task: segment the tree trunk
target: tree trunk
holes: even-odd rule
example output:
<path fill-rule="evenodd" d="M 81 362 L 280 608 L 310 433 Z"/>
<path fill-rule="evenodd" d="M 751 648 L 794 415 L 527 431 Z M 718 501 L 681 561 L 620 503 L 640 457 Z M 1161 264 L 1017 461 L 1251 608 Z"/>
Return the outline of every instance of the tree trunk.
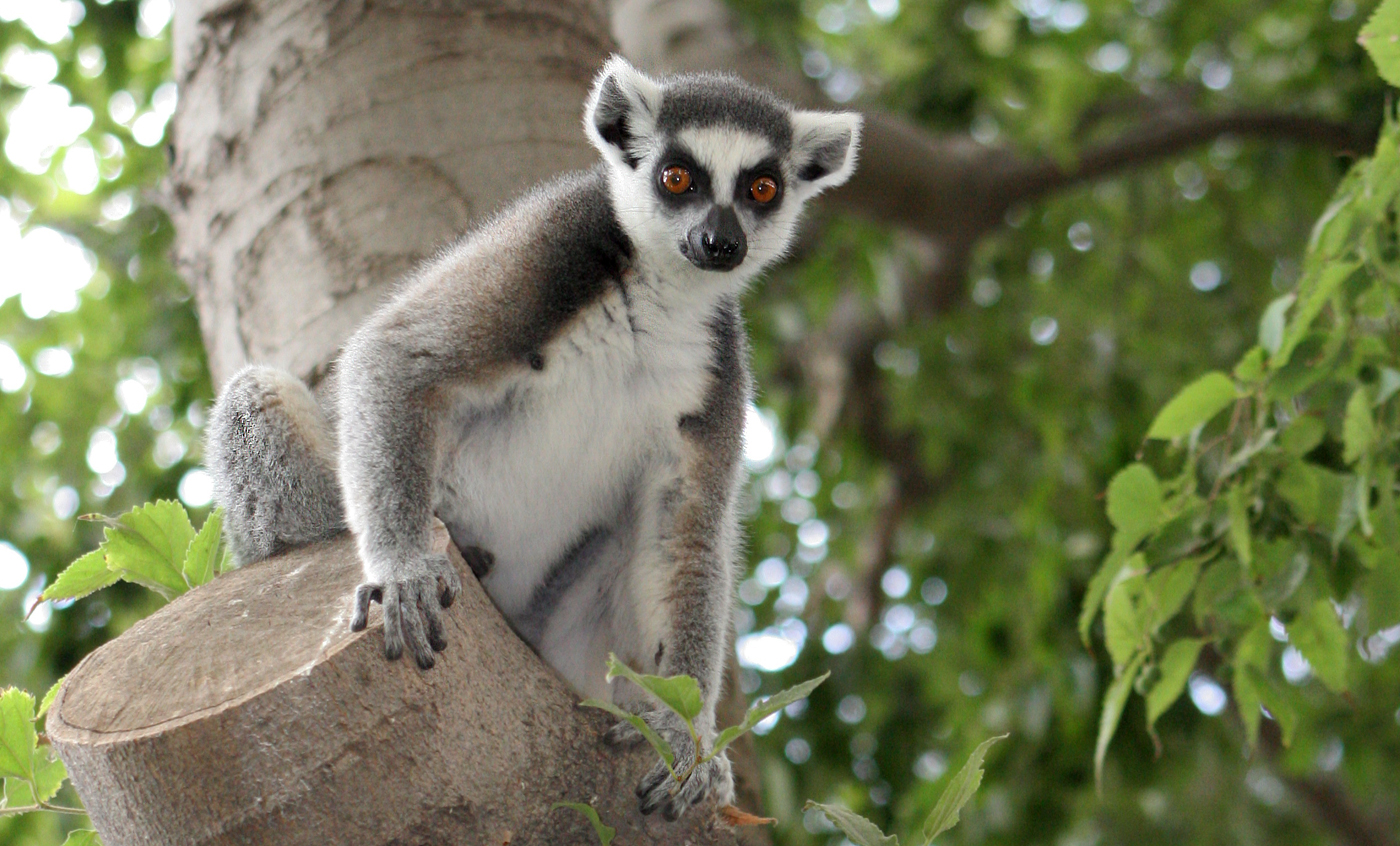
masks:
<path fill-rule="evenodd" d="M 576 706 L 577 696 L 514 635 L 458 558 L 466 591 L 447 615 L 449 647 L 431 673 L 382 659 L 378 611 L 367 633 L 350 634 L 346 614 L 361 568 L 344 537 L 229 574 L 179 599 L 88 657 L 70 674 L 48 719 L 49 733 L 106 844 L 549 844 L 597 842 L 587 821 L 571 810 L 549 811 L 553 801 L 589 801 L 618 833 L 617 843 L 736 843 L 704 808 L 673 824 L 638 815 L 633 787 L 656 757 L 646 748 L 621 753 L 600 744 L 607 718 Z M 579 124 L 588 85 L 612 46 L 601 0 L 179 0 L 174 21 L 175 62 L 182 103 L 172 130 L 171 208 L 179 234 L 177 259 L 193 289 L 215 385 L 250 359 L 279 365 L 315 383 L 355 325 L 382 299 L 394 279 L 480 218 L 542 178 L 595 161 Z M 752 749 L 737 749 L 740 806 L 758 811 Z M 734 721 L 732 700 L 720 719 Z"/>

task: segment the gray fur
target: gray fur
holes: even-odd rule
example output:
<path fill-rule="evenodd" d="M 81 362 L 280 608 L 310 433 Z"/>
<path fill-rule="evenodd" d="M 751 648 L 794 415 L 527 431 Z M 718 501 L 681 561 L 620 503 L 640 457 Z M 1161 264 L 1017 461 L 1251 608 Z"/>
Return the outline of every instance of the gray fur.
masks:
<path fill-rule="evenodd" d="M 751 389 L 738 295 L 754 276 L 787 250 L 804 201 L 845 179 L 853 168 L 860 121 L 853 116 L 800 111 L 733 78 L 707 75 L 653 81 L 615 57 L 600 74 L 585 112 L 584 130 L 604 158 L 599 166 L 540 186 L 419 268 L 348 340 L 323 390 L 324 411 L 297 380 L 272 368 L 248 367 L 227 385 L 211 417 L 207 456 L 232 543 L 245 563 L 348 527 L 355 533 L 366 577 L 352 599 L 352 628 L 364 627 L 372 601 L 384 603 L 386 656 L 409 652 L 424 669 L 446 645 L 440 615 L 460 589 L 455 569 L 429 551 L 429 519 L 438 516 L 507 620 L 575 689 L 632 707 L 673 744 L 681 766 L 698 755 L 687 729 L 633 686 L 604 682 L 604 660 L 610 651 L 645 673 L 690 674 L 699 682 L 705 709 L 696 724 L 703 745 L 713 742 L 740 546 L 736 493 L 742 480 L 742 431 Z M 720 755 L 699 768 L 673 793 L 664 766 L 651 771 L 638 788 L 641 809 L 674 818 L 701 798 L 727 802 L 733 793 L 729 762 Z M 685 165 L 697 188 L 677 196 L 657 180 L 669 165 Z M 774 178 L 782 190 L 772 202 L 760 203 L 748 190 L 758 177 Z M 625 723 L 607 734 L 608 742 L 633 742 L 637 734 Z M 700 255 L 728 243 L 735 250 Z"/>

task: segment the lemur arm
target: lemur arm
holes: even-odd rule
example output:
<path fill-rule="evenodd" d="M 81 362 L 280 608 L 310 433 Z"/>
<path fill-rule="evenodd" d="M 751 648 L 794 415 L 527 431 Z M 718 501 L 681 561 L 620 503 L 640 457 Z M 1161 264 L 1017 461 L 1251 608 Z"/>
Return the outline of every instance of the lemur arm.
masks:
<path fill-rule="evenodd" d="M 348 343 L 339 360 L 339 473 L 348 523 L 355 535 L 366 575 L 354 598 L 351 629 L 364 629 L 371 600 L 381 600 L 385 611 L 385 653 L 392 661 L 407 648 L 423 670 L 434 665 L 433 653 L 446 645 L 439 609 L 450 606 L 460 588 L 459 576 L 443 555 L 430 555 L 430 526 L 440 423 L 447 417 L 442 408 L 445 386 L 463 386 L 488 403 L 504 381 L 529 369 L 528 355 L 511 355 L 517 345 L 511 334 L 519 326 L 489 304 L 505 300 L 469 255 L 447 255 L 432 265 L 390 304 L 376 313 Z"/>
<path fill-rule="evenodd" d="M 726 298 L 712 319 L 715 355 L 711 363 L 711 381 L 700 412 L 680 418 L 679 427 L 684 446 L 681 489 L 665 539 L 666 551 L 675 568 L 666 599 L 671 622 L 670 640 L 660 662 L 662 674 L 689 674 L 698 680 L 706 707 L 701 719 L 711 731 L 729 644 L 739 527 L 736 502 L 741 473 L 743 425 L 751 388 L 747 364 L 747 345 L 736 302 Z"/>

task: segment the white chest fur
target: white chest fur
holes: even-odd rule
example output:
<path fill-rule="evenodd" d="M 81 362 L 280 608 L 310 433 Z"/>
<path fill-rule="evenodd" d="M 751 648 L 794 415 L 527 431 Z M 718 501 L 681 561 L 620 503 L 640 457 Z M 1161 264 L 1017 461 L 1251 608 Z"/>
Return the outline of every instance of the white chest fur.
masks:
<path fill-rule="evenodd" d="M 463 397 L 444 439 L 435 507 L 457 540 L 489 550 L 497 563 L 482 583 L 508 619 L 525 612 L 534 590 L 586 531 L 612 521 L 638 487 L 679 470 L 679 417 L 701 408 L 713 354 L 709 322 L 715 303 L 662 301 L 647 278 L 629 279 L 627 297 L 616 288 L 581 312 L 542 352 L 545 364 L 540 372 L 528 372 L 511 384 L 499 404 L 483 411 L 477 398 Z"/>

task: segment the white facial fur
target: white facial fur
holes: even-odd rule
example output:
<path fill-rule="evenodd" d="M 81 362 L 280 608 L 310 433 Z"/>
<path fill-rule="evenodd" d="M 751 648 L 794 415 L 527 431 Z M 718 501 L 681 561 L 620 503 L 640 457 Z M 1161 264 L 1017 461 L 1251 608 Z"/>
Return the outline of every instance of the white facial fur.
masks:
<path fill-rule="evenodd" d="M 619 57 L 611 58 L 596 81 L 585 112 L 585 131 L 607 164 L 609 184 L 617 215 L 643 260 L 661 276 L 682 285 L 737 290 L 788 250 L 805 202 L 823 190 L 844 183 L 854 171 L 861 123 L 858 114 L 790 110 L 792 148 L 777 152 L 767 137 L 724 123 L 685 125 L 670 138 L 655 129 L 668 85 L 686 86 L 686 77 L 665 83 L 652 80 Z M 734 208 L 747 241 L 747 255 L 738 266 L 726 271 L 700 270 L 681 253 L 679 245 L 715 205 Z M 660 160 L 679 148 L 708 174 L 707 201 L 681 205 L 668 202 L 658 193 L 657 174 L 667 163 Z M 776 209 L 758 213 L 751 203 L 735 202 L 735 178 L 778 153 L 781 187 Z M 627 138 L 603 138 L 597 118 L 600 102 L 606 108 L 625 108 Z"/>

